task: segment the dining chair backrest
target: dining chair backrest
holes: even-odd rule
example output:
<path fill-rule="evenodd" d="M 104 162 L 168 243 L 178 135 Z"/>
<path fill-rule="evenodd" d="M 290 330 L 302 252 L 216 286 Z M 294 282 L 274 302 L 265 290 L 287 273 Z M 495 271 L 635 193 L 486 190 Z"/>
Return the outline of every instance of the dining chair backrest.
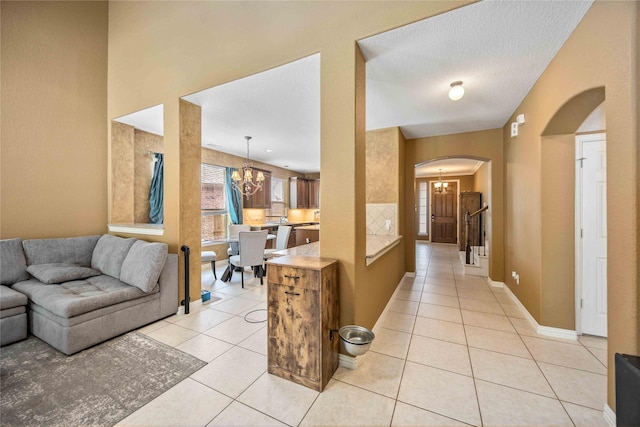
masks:
<path fill-rule="evenodd" d="M 228 227 L 228 236 L 231 237 L 237 237 L 241 231 L 251 231 L 251 226 L 246 224 L 229 224 Z"/>
<path fill-rule="evenodd" d="M 239 252 L 240 264 L 238 267 L 262 265 L 263 261 L 264 251 L 267 239 L 268 230 L 263 230 L 261 231 L 249 231 L 239 232 Z"/>
<path fill-rule="evenodd" d="M 292 226 L 279 226 L 277 231 L 275 249 L 278 250 L 282 250 L 287 249 L 289 237 L 291 232 Z"/>

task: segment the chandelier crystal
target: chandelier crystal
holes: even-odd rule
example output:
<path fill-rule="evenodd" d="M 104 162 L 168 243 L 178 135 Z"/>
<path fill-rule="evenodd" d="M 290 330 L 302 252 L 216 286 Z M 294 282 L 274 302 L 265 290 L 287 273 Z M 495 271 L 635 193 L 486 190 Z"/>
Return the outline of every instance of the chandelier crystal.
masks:
<path fill-rule="evenodd" d="M 238 170 L 234 170 L 231 177 L 233 182 L 233 186 L 243 195 L 247 197 L 247 199 L 258 191 L 262 189 L 262 183 L 266 180 L 262 171 L 257 171 L 254 182 L 254 171 L 250 161 L 249 150 L 249 142 L 252 137 L 250 136 L 245 136 L 247 144 L 247 157 L 242 168 L 242 176 Z"/>
<path fill-rule="evenodd" d="M 448 183 L 446 182 L 442 182 L 442 169 L 439 169 L 439 179 L 434 185 L 435 188 L 438 193 L 442 193 L 443 191 L 447 192 Z"/>

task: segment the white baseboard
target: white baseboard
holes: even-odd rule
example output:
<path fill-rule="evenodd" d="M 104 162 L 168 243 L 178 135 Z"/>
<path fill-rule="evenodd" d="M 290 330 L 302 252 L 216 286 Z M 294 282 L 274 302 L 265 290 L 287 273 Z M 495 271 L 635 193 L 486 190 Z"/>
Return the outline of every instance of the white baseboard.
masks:
<path fill-rule="evenodd" d="M 505 291 L 519 308 L 526 318 L 536 330 L 537 333 L 543 335 L 551 337 L 572 340 L 577 340 L 578 335 L 576 331 L 539 325 L 535 319 L 528 311 L 515 295 L 509 288 L 508 286 L 502 286 Z"/>
<path fill-rule="evenodd" d="M 415 277 L 416 275 L 416 273 L 414 272 L 405 272 L 404 278 L 405 277 Z"/>
<path fill-rule="evenodd" d="M 351 356 L 340 353 L 339 356 L 339 366 L 349 369 L 356 369 L 362 359 L 366 355 L 356 356 Z M 382 320 L 386 314 L 388 310 L 389 304 L 387 304 L 372 329 L 375 335 L 380 327 L 381 318 Z M 394 298 L 396 294 L 399 290 L 399 286 L 402 282 L 404 278 L 409 277 L 415 277 L 415 273 L 406 272 L 403 277 L 397 285 L 390 299 L 390 300 Z"/>
<path fill-rule="evenodd" d="M 505 288 L 506 286 L 504 282 L 497 281 L 493 281 L 490 277 L 487 277 L 487 282 L 488 282 L 490 286 L 497 288 Z"/>
<path fill-rule="evenodd" d="M 578 336 L 577 332 L 574 330 L 570 330 L 558 328 L 544 326 L 538 325 L 537 328 L 537 332 L 540 334 L 552 337 L 565 339 L 572 340 L 577 340 Z"/>
<path fill-rule="evenodd" d="M 608 404 L 604 404 L 603 417 L 604 419 L 610 427 L 616 427 L 616 415 L 614 411 L 610 408 Z"/>

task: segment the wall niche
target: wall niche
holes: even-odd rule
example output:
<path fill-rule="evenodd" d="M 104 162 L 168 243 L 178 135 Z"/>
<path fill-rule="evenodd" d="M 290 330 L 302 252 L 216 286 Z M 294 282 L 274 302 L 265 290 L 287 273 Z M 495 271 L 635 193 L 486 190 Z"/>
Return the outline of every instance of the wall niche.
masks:
<path fill-rule="evenodd" d="M 111 127 L 111 210 L 110 224 L 119 226 L 150 224 L 150 191 L 156 165 L 159 160 L 157 154 L 163 154 L 163 106 L 159 105 L 112 120 Z M 162 228 L 162 223 L 156 223 L 153 227 Z"/>

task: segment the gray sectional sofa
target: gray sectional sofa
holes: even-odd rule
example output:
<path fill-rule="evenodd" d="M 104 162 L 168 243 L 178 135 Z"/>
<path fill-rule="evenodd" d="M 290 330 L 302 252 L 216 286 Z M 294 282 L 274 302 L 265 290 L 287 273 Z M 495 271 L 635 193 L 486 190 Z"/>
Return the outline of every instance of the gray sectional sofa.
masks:
<path fill-rule="evenodd" d="M 106 234 L 101 236 L 27 240 L 14 239 L 0 240 L 0 273 L 2 286 L 0 286 L 0 341 L 4 345 L 26 338 L 27 330 L 60 351 L 69 355 L 121 334 L 176 313 L 178 308 L 178 256 L 167 252 L 167 244 L 147 242 L 132 238 L 127 239 Z"/>

